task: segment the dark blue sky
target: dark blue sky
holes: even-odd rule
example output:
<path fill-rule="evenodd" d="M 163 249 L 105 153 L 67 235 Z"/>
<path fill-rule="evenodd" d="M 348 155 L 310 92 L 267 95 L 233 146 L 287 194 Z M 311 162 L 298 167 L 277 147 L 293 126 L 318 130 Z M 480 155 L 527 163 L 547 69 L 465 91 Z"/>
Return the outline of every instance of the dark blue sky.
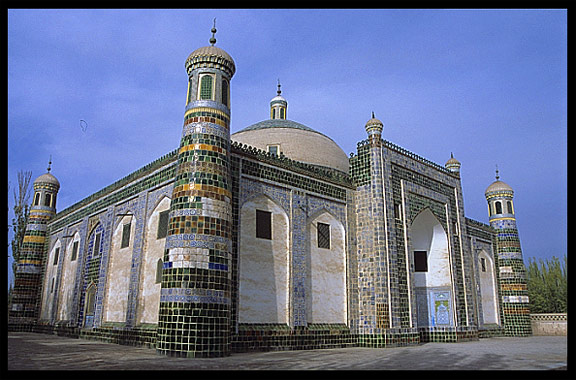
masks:
<path fill-rule="evenodd" d="M 12 189 L 17 186 L 17 170 L 33 170 L 33 179 L 45 172 L 50 154 L 53 158 L 52 172 L 61 182 L 57 209 L 66 208 L 177 147 L 182 128 L 187 82 L 184 61 L 194 49 L 208 44 L 213 17 L 217 17 L 217 44 L 235 59 L 237 71 L 231 83 L 232 133 L 269 117 L 269 100 L 276 95 L 276 82 L 279 77 L 288 103 L 288 117 L 331 136 L 348 153 L 356 150 L 356 143 L 366 138 L 364 126 L 373 111 L 384 124 L 384 138 L 443 166 L 452 151 L 461 164 L 466 216 L 486 223 L 488 219 L 484 192 L 493 180 L 496 163 L 502 179 L 515 190 L 515 209 L 525 258 L 563 257 L 567 252 L 567 11 L 561 10 L 205 10 L 8 10 L 8 139 L 9 223 L 12 217 Z"/>

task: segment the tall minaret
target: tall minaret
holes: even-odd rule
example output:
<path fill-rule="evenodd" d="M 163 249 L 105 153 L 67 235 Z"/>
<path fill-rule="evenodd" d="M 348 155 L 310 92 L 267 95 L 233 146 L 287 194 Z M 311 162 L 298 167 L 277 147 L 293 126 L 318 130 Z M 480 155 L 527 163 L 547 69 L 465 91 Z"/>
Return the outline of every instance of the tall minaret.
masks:
<path fill-rule="evenodd" d="M 519 336 L 532 335 L 528 295 L 527 288 L 526 271 L 523 259 L 516 222 L 513 200 L 514 192 L 510 186 L 499 179 L 499 173 L 496 169 L 496 180 L 486 189 L 485 194 L 488 204 L 490 225 L 497 230 L 497 253 L 498 258 L 500 294 L 502 298 L 502 310 L 504 330 L 506 335 L 513 336 Z"/>
<path fill-rule="evenodd" d="M 46 249 L 47 223 L 56 215 L 56 198 L 61 184 L 51 173 L 51 162 L 49 162 L 47 172 L 36 179 L 33 184 L 34 193 L 28 221 L 16 268 L 12 301 L 9 314 L 9 323 L 22 325 L 37 323 L 41 298 L 43 268 Z"/>
<path fill-rule="evenodd" d="M 165 355 L 187 357 L 213 357 L 229 355 L 231 284 L 230 262 L 231 258 L 231 222 L 230 135 L 230 81 L 235 72 L 235 64 L 229 54 L 214 45 L 216 29 L 214 24 L 209 46 L 199 48 L 190 54 L 185 63 L 189 81 L 183 128 L 170 210 L 168 235 L 166 241 L 159 314 L 157 351 Z"/>

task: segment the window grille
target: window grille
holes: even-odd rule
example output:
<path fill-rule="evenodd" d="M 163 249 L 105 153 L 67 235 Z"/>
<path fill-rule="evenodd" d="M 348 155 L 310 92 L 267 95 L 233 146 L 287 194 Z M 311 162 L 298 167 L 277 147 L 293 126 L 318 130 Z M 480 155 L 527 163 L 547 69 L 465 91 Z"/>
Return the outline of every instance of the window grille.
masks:
<path fill-rule="evenodd" d="M 213 100 L 212 93 L 213 83 L 213 79 L 211 75 L 205 75 L 201 77 L 200 90 L 200 100 Z"/>
<path fill-rule="evenodd" d="M 317 234 L 318 248 L 329 249 L 330 249 L 330 225 L 328 224 L 321 223 L 317 223 Z"/>
<path fill-rule="evenodd" d="M 125 248 L 129 246 L 130 241 L 131 223 L 129 223 L 123 225 L 122 239 L 121 244 L 121 248 Z"/>
<path fill-rule="evenodd" d="M 165 210 L 167 211 L 160 212 L 157 233 L 157 239 L 165 238 L 167 236 L 168 230 L 169 214 L 169 210 Z"/>

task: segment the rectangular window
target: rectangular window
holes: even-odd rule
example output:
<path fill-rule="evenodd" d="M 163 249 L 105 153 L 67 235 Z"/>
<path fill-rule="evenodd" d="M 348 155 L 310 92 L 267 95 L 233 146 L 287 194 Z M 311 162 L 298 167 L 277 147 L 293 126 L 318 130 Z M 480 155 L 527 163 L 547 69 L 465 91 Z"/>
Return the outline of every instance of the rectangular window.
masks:
<path fill-rule="evenodd" d="M 56 248 L 55 251 L 53 263 L 53 265 L 57 265 L 58 263 L 59 256 L 60 250 L 60 248 Z"/>
<path fill-rule="evenodd" d="M 125 248 L 129 246 L 130 240 L 131 227 L 131 223 L 129 223 L 123 225 L 122 239 L 120 248 Z"/>
<path fill-rule="evenodd" d="M 485 258 L 482 258 L 480 259 L 481 263 L 481 268 L 482 272 L 486 272 L 486 262 Z"/>
<path fill-rule="evenodd" d="M 165 210 L 167 211 L 160 212 L 157 233 L 157 239 L 165 238 L 166 237 L 168 232 L 169 216 L 169 210 Z"/>
<path fill-rule="evenodd" d="M 76 241 L 73 244 L 72 254 L 71 257 L 71 261 L 75 261 L 77 259 L 77 255 L 78 251 L 79 243 L 80 242 Z"/>
<path fill-rule="evenodd" d="M 414 258 L 415 272 L 426 272 L 428 271 L 427 260 L 427 251 L 414 251 Z"/>
<path fill-rule="evenodd" d="M 259 238 L 272 240 L 271 222 L 272 213 L 267 211 L 256 210 L 256 237 Z"/>
<path fill-rule="evenodd" d="M 330 226 L 329 224 L 319 223 L 321 222 L 317 223 L 317 234 L 318 248 L 329 249 L 330 249 Z"/>
<path fill-rule="evenodd" d="M 92 257 L 98 256 L 100 253 L 100 245 L 102 233 L 97 233 L 95 237 L 93 248 Z"/>
<path fill-rule="evenodd" d="M 268 145 L 267 148 L 268 148 L 268 152 L 272 155 L 277 156 L 279 155 L 279 145 Z"/>

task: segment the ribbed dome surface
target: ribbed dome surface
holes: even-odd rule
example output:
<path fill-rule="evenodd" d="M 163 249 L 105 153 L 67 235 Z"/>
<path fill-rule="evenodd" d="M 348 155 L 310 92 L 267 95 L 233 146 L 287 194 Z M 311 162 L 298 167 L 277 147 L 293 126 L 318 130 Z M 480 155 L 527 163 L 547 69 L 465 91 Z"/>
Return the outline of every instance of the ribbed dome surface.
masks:
<path fill-rule="evenodd" d="M 38 177 L 34 182 L 34 184 L 41 183 L 47 183 L 55 185 L 60 188 L 60 184 L 56 177 L 51 174 L 51 173 L 48 172 Z"/>

